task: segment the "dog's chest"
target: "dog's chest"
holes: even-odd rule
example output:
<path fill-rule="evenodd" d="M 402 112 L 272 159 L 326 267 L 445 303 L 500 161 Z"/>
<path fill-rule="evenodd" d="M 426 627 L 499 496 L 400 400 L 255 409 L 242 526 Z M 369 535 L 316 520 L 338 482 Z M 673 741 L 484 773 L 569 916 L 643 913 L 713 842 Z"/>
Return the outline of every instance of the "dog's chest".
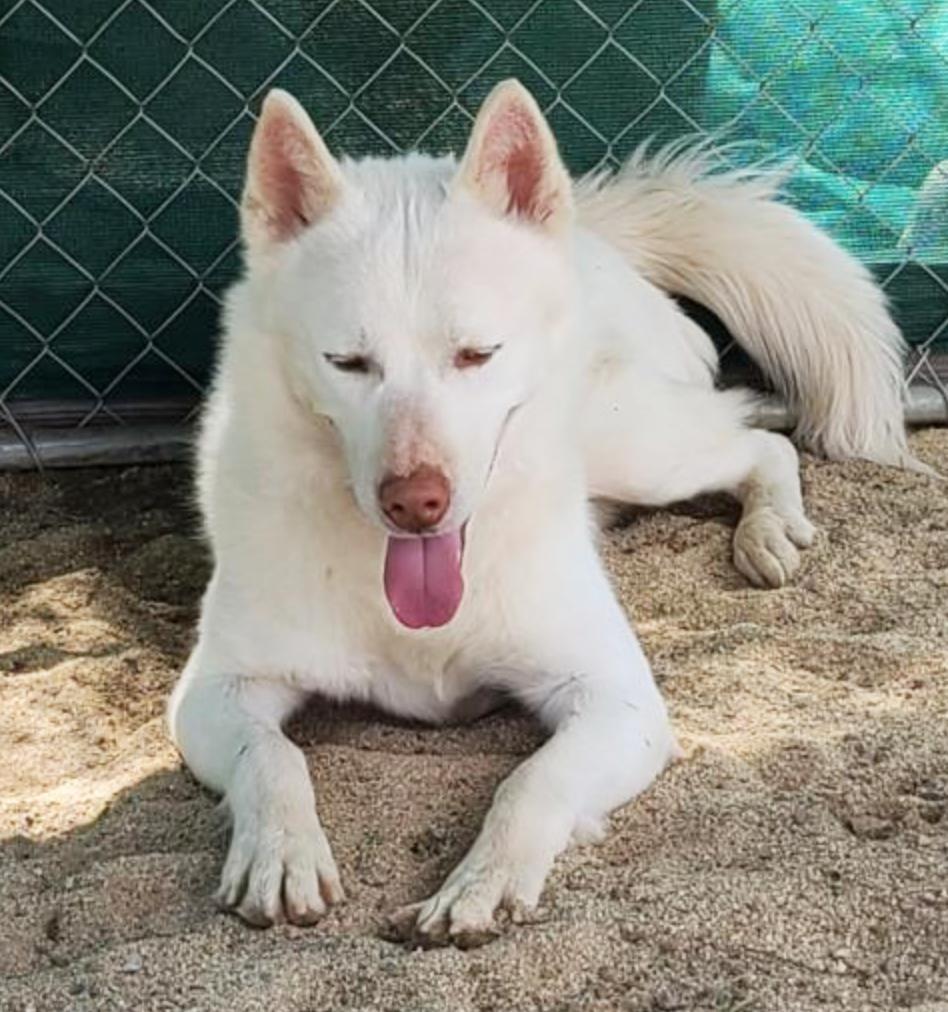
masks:
<path fill-rule="evenodd" d="M 438 721 L 451 718 L 465 700 L 471 697 L 483 683 L 486 666 L 482 659 L 469 657 L 453 644 L 427 637 L 420 642 L 390 644 L 369 661 L 369 691 L 373 702 L 392 712 L 421 719 Z"/>

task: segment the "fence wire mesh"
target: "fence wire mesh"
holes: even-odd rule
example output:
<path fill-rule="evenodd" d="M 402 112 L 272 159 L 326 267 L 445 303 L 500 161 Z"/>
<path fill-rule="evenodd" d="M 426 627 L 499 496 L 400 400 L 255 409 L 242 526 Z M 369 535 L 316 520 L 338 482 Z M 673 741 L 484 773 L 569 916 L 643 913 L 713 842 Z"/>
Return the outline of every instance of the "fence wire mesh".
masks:
<path fill-rule="evenodd" d="M 776 151 L 800 156 L 789 194 L 796 203 L 871 266 L 888 293 L 913 348 L 908 376 L 946 389 L 934 355 L 948 343 L 948 0 L 243 0 L 3 0 L 0 18 L 0 423 L 26 439 L 35 424 L 85 427 L 192 418 L 208 378 L 222 292 L 239 272 L 236 209 L 248 140 L 261 97 L 272 85 L 288 88 L 309 108 L 332 148 L 350 154 L 460 150 L 479 102 L 499 79 L 517 75 L 532 90 L 549 117 L 573 172 L 617 164 L 643 138 L 715 131 L 754 142 L 747 150 L 756 157 Z"/>

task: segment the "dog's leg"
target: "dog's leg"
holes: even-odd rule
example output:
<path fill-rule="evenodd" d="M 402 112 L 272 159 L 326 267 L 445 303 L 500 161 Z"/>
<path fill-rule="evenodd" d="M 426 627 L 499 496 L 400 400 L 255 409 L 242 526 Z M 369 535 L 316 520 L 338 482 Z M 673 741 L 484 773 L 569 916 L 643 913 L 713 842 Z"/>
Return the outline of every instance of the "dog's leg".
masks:
<path fill-rule="evenodd" d="M 188 766 L 205 785 L 222 794 L 232 820 L 232 835 L 218 894 L 219 901 L 253 925 L 264 926 L 286 919 L 297 924 L 313 924 L 326 910 L 327 906 L 344 898 L 337 868 L 316 811 L 314 794 L 304 756 L 283 734 L 280 723 L 302 702 L 302 693 L 282 682 L 236 677 L 207 677 L 195 670 L 186 670 L 172 697 L 168 713 L 172 734 Z"/>
<path fill-rule="evenodd" d="M 734 534 L 733 544 L 734 562 L 737 569 L 755 585 L 761 587 L 780 587 L 792 578 L 801 564 L 797 548 L 808 548 L 812 543 L 816 530 L 805 516 L 799 480 L 799 467 L 797 453 L 790 441 L 781 435 L 757 430 L 743 430 L 742 441 L 754 440 L 750 450 L 755 456 L 755 462 L 741 483 L 728 489 L 742 502 L 742 515 Z"/>
<path fill-rule="evenodd" d="M 535 907 L 555 857 L 573 840 L 585 842 L 602 837 L 602 817 L 646 789 L 674 753 L 664 720 L 641 710 L 635 701 L 584 682 L 560 689 L 556 715 L 550 702 L 546 716 L 557 719 L 555 735 L 501 784 L 475 843 L 435 895 L 422 903 L 403 908 L 391 918 L 395 934 L 422 946 L 453 944 L 466 948 L 485 943 L 498 933 L 494 915 L 499 906 L 509 908 L 516 920 Z"/>
<path fill-rule="evenodd" d="M 554 730 L 553 736 L 501 784 L 475 843 L 437 893 L 426 901 L 403 908 L 391 918 L 390 928 L 393 935 L 422 946 L 450 944 L 466 947 L 482 944 L 496 935 L 495 910 L 506 907 L 516 921 L 536 905 L 555 857 L 573 840 L 584 842 L 602 837 L 604 816 L 645 790 L 677 751 L 665 709 L 640 649 L 604 579 L 588 580 L 580 569 L 567 593 L 576 595 L 567 608 L 549 607 L 538 600 L 540 635 L 527 637 L 526 651 L 541 666 L 571 673 L 549 676 L 521 672 L 505 685 Z"/>
<path fill-rule="evenodd" d="M 800 565 L 798 549 L 811 545 L 815 530 L 804 514 L 799 478 L 798 456 L 792 444 L 782 435 L 746 427 L 747 395 L 738 391 L 726 391 L 637 377 L 630 371 L 619 370 L 597 386 L 589 401 L 586 453 L 590 495 L 646 505 L 663 505 L 709 492 L 728 492 L 740 500 L 744 509 L 734 536 L 734 563 L 754 585 L 778 587 L 789 581 Z"/>

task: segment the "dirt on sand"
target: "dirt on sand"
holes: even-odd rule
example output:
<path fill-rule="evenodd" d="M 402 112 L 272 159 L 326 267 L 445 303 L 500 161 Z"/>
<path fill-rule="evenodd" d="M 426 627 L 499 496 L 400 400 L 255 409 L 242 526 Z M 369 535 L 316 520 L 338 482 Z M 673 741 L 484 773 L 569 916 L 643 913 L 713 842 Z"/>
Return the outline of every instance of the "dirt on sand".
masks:
<path fill-rule="evenodd" d="M 216 909 L 212 899 L 225 841 L 212 798 L 183 768 L 163 729 L 163 703 L 188 651 L 208 563 L 191 507 L 187 471 L 169 467 L 0 476 L 0 1010 L 275 1010 L 688 1010 L 759 1012 L 868 1009 L 948 1012 L 948 490 L 933 479 L 858 463 L 806 461 L 806 503 L 821 532 L 794 585 L 772 593 L 750 589 L 729 563 L 729 542 L 736 512 L 725 499 L 710 499 L 670 511 L 636 513 L 602 539 L 609 568 L 664 688 L 687 755 L 643 797 L 616 813 L 605 843 L 577 848 L 559 860 L 544 896 L 544 916 L 477 951 L 408 952 L 377 935 L 386 910 L 431 892 L 471 842 L 496 784 L 539 740 L 529 719 L 508 711 L 471 726 L 433 729 L 394 721 L 373 712 L 314 707 L 291 728 L 309 758 L 323 817 L 350 896 L 316 928 L 255 931 Z M 948 474 L 948 430 L 914 435 L 916 454 Z"/>

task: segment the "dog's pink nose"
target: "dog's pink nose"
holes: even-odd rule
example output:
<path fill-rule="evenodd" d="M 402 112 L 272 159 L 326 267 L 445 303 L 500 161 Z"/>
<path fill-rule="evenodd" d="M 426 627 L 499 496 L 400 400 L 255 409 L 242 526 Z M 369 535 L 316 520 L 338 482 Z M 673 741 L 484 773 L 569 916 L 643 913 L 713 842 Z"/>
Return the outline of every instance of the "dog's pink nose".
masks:
<path fill-rule="evenodd" d="M 388 475 L 382 482 L 379 489 L 379 499 L 383 512 L 395 526 L 407 532 L 420 533 L 435 527 L 445 515 L 450 502 L 450 487 L 446 476 L 439 470 L 429 465 L 421 465 L 407 476 Z"/>

